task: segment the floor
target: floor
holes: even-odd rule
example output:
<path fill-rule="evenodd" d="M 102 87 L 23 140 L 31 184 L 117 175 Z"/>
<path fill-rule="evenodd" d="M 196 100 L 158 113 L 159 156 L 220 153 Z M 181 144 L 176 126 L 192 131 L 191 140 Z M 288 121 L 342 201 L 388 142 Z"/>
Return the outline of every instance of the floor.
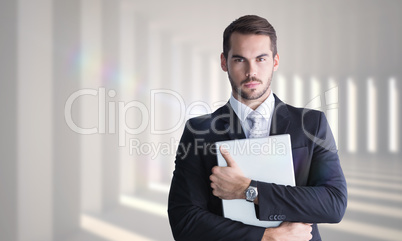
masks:
<path fill-rule="evenodd" d="M 402 240 L 402 163 L 397 156 L 380 158 L 367 156 L 367 158 L 359 158 L 347 157 L 342 159 L 342 166 L 347 180 L 349 197 L 347 211 L 341 224 L 319 224 L 322 239 L 326 241 L 353 241 Z M 171 234 L 166 212 L 167 192 L 160 192 L 144 195 L 140 198 L 131 196 L 121 196 L 121 207 L 99 215 L 83 214 L 81 218 L 82 231 L 73 237 L 68 238 L 69 241 L 92 241 L 125 240 L 148 241 L 154 240 L 167 241 L 173 240 Z"/>

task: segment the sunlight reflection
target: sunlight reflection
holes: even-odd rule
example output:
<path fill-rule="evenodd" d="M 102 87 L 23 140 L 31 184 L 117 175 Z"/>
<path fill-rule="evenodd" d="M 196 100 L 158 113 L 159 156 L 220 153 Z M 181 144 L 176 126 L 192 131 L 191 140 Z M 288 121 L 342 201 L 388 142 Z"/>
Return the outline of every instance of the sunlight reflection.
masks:
<path fill-rule="evenodd" d="M 402 210 L 399 208 L 395 208 L 382 205 L 374 204 L 370 204 L 362 202 L 353 201 L 349 201 L 348 204 L 348 210 L 357 211 L 359 211 L 365 213 L 370 213 L 375 214 L 381 216 L 385 216 L 393 218 L 397 218 L 402 219 Z"/>
<path fill-rule="evenodd" d="M 368 151 L 372 153 L 377 151 L 377 91 L 373 78 L 369 78 L 368 80 L 367 91 L 367 115 L 368 113 L 367 120 L 367 135 L 368 133 L 367 142 L 367 147 Z"/>
<path fill-rule="evenodd" d="M 356 152 L 357 148 L 357 92 L 356 85 L 352 79 L 348 77 L 347 84 L 347 98 L 349 102 L 347 112 L 347 124 L 348 122 L 347 129 L 348 129 L 346 133 L 348 142 L 347 148 L 349 152 L 354 153 Z"/>
<path fill-rule="evenodd" d="M 293 88 L 294 96 L 293 103 L 296 107 L 300 107 L 304 106 L 303 99 L 303 82 L 302 78 L 298 75 L 294 75 L 293 80 Z"/>
<path fill-rule="evenodd" d="M 378 240 L 387 240 L 398 241 L 402 235 L 402 231 L 394 229 L 383 227 L 377 225 L 373 225 L 366 223 L 354 221 L 347 220 L 343 220 L 340 224 L 320 224 L 320 226 L 325 228 L 334 229 L 338 231 L 346 232 L 363 236 L 368 237 L 372 239 L 378 238 Z"/>
<path fill-rule="evenodd" d="M 398 193 L 391 193 L 383 191 L 369 190 L 359 188 L 349 187 L 348 188 L 348 193 L 352 195 L 349 196 L 359 196 L 376 200 L 383 200 L 390 201 L 401 202 L 402 204 L 402 195 Z"/>
<path fill-rule="evenodd" d="M 83 214 L 81 217 L 81 227 L 86 230 L 94 234 L 103 238 L 115 241 L 125 241 L 129 240 L 142 241 L 151 241 L 153 240 L 124 229 L 112 224 L 99 219 Z"/>
<path fill-rule="evenodd" d="M 389 135 L 389 150 L 392 152 L 398 152 L 398 148 L 399 144 L 398 135 L 399 131 L 398 126 L 398 91 L 396 88 L 396 82 L 395 78 L 391 78 L 389 82 Z"/>
<path fill-rule="evenodd" d="M 123 205 L 136 209 L 151 213 L 155 215 L 161 216 L 167 218 L 167 207 L 168 206 L 157 203 L 151 201 L 146 199 L 137 198 L 132 196 L 125 195 L 121 195 L 120 198 L 120 203 Z"/>

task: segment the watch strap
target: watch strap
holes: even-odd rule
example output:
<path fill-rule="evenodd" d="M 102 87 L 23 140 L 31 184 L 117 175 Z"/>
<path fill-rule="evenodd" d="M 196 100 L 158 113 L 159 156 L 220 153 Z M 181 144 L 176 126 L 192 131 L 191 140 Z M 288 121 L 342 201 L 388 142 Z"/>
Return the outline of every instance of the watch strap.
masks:
<path fill-rule="evenodd" d="M 252 179 L 249 186 L 253 187 L 257 187 L 257 181 L 253 180 Z"/>
<path fill-rule="evenodd" d="M 248 188 L 247 188 L 245 192 L 246 196 L 246 201 L 253 202 L 257 196 L 258 195 L 257 182 L 258 181 L 253 180 L 252 179 Z"/>

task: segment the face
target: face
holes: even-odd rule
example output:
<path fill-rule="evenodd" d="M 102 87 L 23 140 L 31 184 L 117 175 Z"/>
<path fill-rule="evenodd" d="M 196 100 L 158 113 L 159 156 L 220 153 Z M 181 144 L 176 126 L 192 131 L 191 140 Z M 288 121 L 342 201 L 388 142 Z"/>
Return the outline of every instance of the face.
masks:
<path fill-rule="evenodd" d="M 264 35 L 246 34 L 241 34 L 236 32 L 231 35 L 231 49 L 229 50 L 227 60 L 222 53 L 221 56 L 221 66 L 224 71 L 228 72 L 228 76 L 232 87 L 233 95 L 236 99 L 248 105 L 253 102 L 262 102 L 270 95 L 270 86 L 273 72 L 277 70 L 279 63 L 279 55 L 272 56 L 271 43 L 269 36 Z"/>

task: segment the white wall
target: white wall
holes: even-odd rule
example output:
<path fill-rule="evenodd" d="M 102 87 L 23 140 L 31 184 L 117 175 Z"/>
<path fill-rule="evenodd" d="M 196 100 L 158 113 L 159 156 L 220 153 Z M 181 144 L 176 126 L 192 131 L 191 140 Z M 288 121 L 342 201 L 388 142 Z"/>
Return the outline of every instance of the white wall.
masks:
<path fill-rule="evenodd" d="M 274 92 L 287 102 L 299 106 L 310 106 L 325 111 L 338 141 L 339 150 L 346 166 L 369 158 L 373 167 L 385 163 L 399 167 L 394 160 L 400 158 L 401 146 L 401 91 L 402 21 L 399 11 L 402 6 L 399 1 L 320 1 L 316 0 L 283 2 L 265 1 L 204 1 L 196 3 L 185 1 L 76 0 L 72 1 L 33 0 L 0 1 L 0 109 L 1 115 L 0 136 L 0 240 L 106 240 L 110 237 L 127 237 L 139 240 L 171 240 L 166 213 L 167 191 L 170 183 L 176 146 L 187 118 L 216 108 L 230 97 L 230 86 L 225 73 L 221 72 L 219 59 L 223 30 L 234 19 L 245 14 L 257 14 L 267 18 L 276 28 L 278 35 L 278 47 L 281 63 L 273 81 Z M 74 129 L 73 125 L 95 132 L 89 135 Z M 158 233 L 148 229 L 152 224 L 162 228 Z M 350 95 L 350 83 L 356 86 L 355 95 Z M 86 94 L 71 99 L 77 93 Z"/>

